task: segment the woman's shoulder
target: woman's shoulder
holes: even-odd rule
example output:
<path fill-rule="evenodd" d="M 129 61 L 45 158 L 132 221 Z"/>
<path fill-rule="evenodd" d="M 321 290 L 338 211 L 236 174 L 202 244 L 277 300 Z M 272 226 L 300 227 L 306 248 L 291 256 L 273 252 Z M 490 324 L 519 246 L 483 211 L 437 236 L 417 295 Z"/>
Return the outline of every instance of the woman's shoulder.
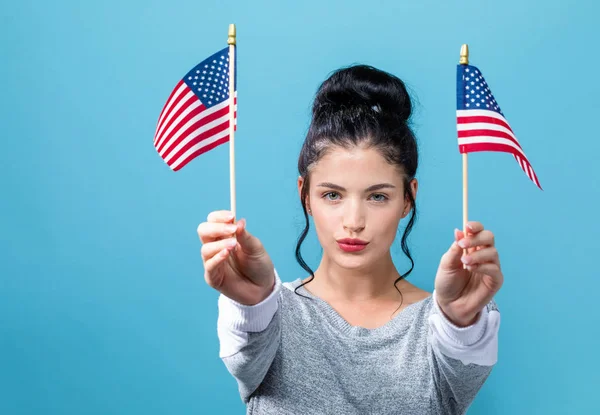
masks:
<path fill-rule="evenodd" d="M 294 280 L 282 282 L 281 293 L 280 295 L 286 304 L 289 306 L 290 304 L 298 306 L 305 306 L 309 305 L 313 303 L 313 301 L 306 301 L 309 300 L 319 300 L 311 292 L 304 288 L 303 280 L 301 278 L 297 278 Z"/>
<path fill-rule="evenodd" d="M 279 295 L 281 315 L 284 324 L 289 323 L 299 328 L 304 327 L 308 327 L 323 319 L 323 311 L 324 305 L 322 300 L 303 287 L 303 282 L 301 278 L 290 281 L 282 282 Z"/>
<path fill-rule="evenodd" d="M 411 285 L 410 289 L 403 291 L 401 290 L 403 296 L 407 301 L 410 304 L 414 303 L 418 303 L 428 299 L 432 297 L 432 293 L 431 293 L 416 286 Z"/>
<path fill-rule="evenodd" d="M 287 288 L 289 290 L 293 291 L 302 284 L 302 279 L 300 278 L 296 278 L 295 280 L 284 282 L 282 283 L 283 287 Z"/>

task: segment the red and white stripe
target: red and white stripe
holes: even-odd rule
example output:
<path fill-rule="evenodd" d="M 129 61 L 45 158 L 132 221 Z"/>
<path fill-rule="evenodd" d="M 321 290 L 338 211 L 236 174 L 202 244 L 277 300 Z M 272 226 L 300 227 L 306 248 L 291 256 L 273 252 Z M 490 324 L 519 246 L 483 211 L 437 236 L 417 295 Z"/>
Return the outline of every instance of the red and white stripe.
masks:
<path fill-rule="evenodd" d="M 229 99 L 207 109 L 182 79 L 173 90 L 161 112 L 157 125 L 154 141 L 154 146 L 159 154 L 171 169 L 175 171 L 179 170 L 196 157 L 216 147 L 229 141 Z M 234 105 L 234 130 L 237 124 L 237 92 L 236 90 Z"/>
<path fill-rule="evenodd" d="M 466 153 L 482 151 L 494 151 L 511 153 L 515 158 L 528 177 L 541 189 L 541 186 L 538 179 L 521 146 L 506 119 L 500 114 L 494 111 L 482 110 L 457 110 L 457 119 L 458 141 L 460 153 Z"/>

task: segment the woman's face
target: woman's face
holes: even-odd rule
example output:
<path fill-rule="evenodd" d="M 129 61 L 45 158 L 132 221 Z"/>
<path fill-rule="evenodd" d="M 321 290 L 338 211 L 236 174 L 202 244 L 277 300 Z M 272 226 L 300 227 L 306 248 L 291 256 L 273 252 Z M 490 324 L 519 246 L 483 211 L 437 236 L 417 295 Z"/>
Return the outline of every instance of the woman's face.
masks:
<path fill-rule="evenodd" d="M 389 164 L 376 149 L 355 147 L 348 149 L 334 147 L 312 167 L 310 174 L 310 187 L 307 206 L 311 211 L 319 240 L 325 254 L 340 267 L 350 269 L 368 268 L 388 254 L 391 245 L 396 237 L 399 221 L 409 212 L 411 207 L 404 195 L 403 177 L 397 166 Z M 413 195 L 416 196 L 417 183 L 415 179 L 411 183 Z M 299 179 L 299 191 L 302 186 L 302 179 Z"/>

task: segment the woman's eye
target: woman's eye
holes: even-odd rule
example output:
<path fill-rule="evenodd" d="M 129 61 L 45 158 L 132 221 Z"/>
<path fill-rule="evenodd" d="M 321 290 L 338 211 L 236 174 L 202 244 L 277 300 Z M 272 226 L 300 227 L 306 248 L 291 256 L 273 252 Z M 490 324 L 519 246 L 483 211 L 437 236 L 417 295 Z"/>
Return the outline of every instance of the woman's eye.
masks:
<path fill-rule="evenodd" d="M 381 194 L 375 194 L 373 195 L 372 196 L 373 200 L 377 202 L 382 202 L 388 199 L 387 198 L 385 195 Z"/>
<path fill-rule="evenodd" d="M 336 192 L 329 192 L 325 194 L 324 197 L 329 200 L 337 200 L 339 198 L 339 194 Z"/>

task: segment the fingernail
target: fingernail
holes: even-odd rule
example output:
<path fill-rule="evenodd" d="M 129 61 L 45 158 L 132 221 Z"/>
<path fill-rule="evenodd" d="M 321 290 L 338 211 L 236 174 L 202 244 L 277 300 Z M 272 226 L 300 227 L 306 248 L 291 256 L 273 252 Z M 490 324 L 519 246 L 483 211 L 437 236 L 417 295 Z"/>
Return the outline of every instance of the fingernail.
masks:
<path fill-rule="evenodd" d="M 237 226 L 235 225 L 228 225 L 226 226 L 226 230 L 228 233 L 232 233 L 236 231 L 237 230 Z"/>
<path fill-rule="evenodd" d="M 463 256 L 462 258 L 461 256 L 461 261 L 465 264 L 466 264 L 470 263 L 471 259 L 469 256 Z"/>
<path fill-rule="evenodd" d="M 226 245 L 229 247 L 235 247 L 237 244 L 237 240 L 233 239 L 231 239 L 227 241 Z"/>
<path fill-rule="evenodd" d="M 458 243 L 458 245 L 462 248 L 467 248 L 469 245 L 469 241 L 466 239 L 461 239 Z"/>

